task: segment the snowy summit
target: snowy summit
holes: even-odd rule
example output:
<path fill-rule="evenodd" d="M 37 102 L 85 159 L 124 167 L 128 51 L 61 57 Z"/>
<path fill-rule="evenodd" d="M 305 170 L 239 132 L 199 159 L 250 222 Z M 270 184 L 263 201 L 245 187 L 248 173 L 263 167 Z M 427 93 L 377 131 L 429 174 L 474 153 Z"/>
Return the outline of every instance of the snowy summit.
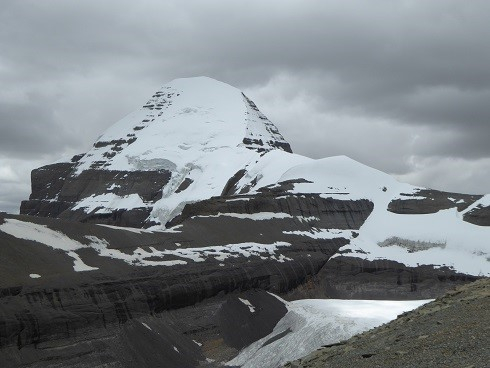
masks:
<path fill-rule="evenodd" d="M 241 91 L 229 85 L 207 77 L 177 79 L 165 85 L 152 96 L 143 107 L 127 116 L 109 128 L 77 163 L 75 171 L 78 175 L 89 169 L 116 171 L 155 171 L 164 170 L 171 173 L 170 182 L 164 187 L 162 200 L 154 204 L 152 216 L 154 221 L 164 224 L 180 211 L 185 203 L 220 195 L 229 178 L 249 163 L 259 158 L 261 153 L 276 149 L 291 152 L 290 147 L 276 128 Z M 104 194 L 99 196 L 90 197 L 78 204 L 78 208 L 96 209 L 99 205 L 115 208 L 132 208 L 146 205 L 139 199 Z M 191 183 L 182 194 L 175 193 L 183 183 Z"/>

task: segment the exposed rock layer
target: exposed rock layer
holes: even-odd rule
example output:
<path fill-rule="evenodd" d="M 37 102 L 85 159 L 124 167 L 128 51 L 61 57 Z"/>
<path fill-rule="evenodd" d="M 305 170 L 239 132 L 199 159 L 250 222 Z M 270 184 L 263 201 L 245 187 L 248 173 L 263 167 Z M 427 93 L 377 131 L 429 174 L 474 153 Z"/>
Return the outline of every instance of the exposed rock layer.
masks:
<path fill-rule="evenodd" d="M 446 192 L 428 189 L 424 189 L 412 194 L 402 194 L 402 198 L 394 200 L 389 203 L 388 210 L 395 213 L 402 214 L 426 214 L 438 212 L 438 211 L 455 207 L 460 212 L 482 197 L 481 195 L 472 195 Z"/>
<path fill-rule="evenodd" d="M 424 265 L 417 267 L 409 267 L 399 262 L 387 260 L 379 260 L 371 261 L 360 258 L 339 256 L 329 260 L 315 276 L 306 284 L 296 289 L 290 293 L 289 298 L 322 298 L 384 300 L 389 299 L 398 300 L 429 299 L 441 294 L 457 285 L 463 284 L 477 280 L 478 277 L 457 273 L 447 268 L 438 268 L 428 265 Z"/>

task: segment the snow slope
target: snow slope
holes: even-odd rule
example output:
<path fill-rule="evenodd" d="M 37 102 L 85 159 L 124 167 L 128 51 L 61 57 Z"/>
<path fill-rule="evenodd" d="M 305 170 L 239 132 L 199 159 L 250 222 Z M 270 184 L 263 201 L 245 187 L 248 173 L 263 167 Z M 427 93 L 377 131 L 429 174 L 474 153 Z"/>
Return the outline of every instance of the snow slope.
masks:
<path fill-rule="evenodd" d="M 405 301 L 353 300 L 319 299 L 306 299 L 289 302 L 283 301 L 288 308 L 288 312 L 277 324 L 270 334 L 246 347 L 233 360 L 229 361 L 227 365 L 245 368 L 260 367 L 274 368 L 283 366 L 286 362 L 300 358 L 319 348 L 324 345 L 336 343 L 395 319 L 399 314 L 417 308 L 431 300 Z"/>
<path fill-rule="evenodd" d="M 350 232 L 333 229 L 315 229 L 310 233 L 305 232 L 300 234 L 316 239 L 322 238 L 327 239 L 338 236 L 350 237 L 351 243 L 341 248 L 344 256 L 354 256 L 371 260 L 380 259 L 388 259 L 401 262 L 408 266 L 426 265 L 447 266 L 459 272 L 479 276 L 490 276 L 490 227 L 477 226 L 463 220 L 463 214 L 479 206 L 486 206 L 490 202 L 489 195 L 483 197 L 465 210 L 458 212 L 455 202 L 454 208 L 443 210 L 433 214 L 398 214 L 388 211 L 388 205 L 393 199 L 403 198 L 403 194 L 414 194 L 423 188 L 399 182 L 389 175 L 355 161 L 345 156 L 337 156 L 318 160 L 290 161 L 293 165 L 288 169 L 284 162 L 275 168 L 282 170 L 286 169 L 281 175 L 274 171 L 274 165 L 260 163 L 263 167 L 269 169 L 259 182 L 261 186 L 275 186 L 285 181 L 305 179 L 294 184 L 294 188 L 288 192 L 294 194 L 315 193 L 325 198 L 348 200 L 368 199 L 374 203 L 374 210 L 360 229 L 357 237 L 349 236 Z M 270 156 L 281 154 L 270 152 Z"/>

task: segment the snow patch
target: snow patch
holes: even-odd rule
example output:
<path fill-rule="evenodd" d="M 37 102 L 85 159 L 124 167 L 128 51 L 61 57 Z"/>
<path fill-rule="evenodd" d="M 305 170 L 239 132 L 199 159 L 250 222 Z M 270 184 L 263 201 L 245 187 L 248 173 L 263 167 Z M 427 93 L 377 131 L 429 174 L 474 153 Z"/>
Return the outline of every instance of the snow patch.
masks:
<path fill-rule="evenodd" d="M 250 197 L 235 197 L 237 198 L 226 199 L 226 202 L 245 201 L 248 201 L 252 198 Z"/>
<path fill-rule="evenodd" d="M 240 298 L 238 298 L 240 301 L 248 307 L 251 313 L 254 313 L 255 311 L 255 307 L 251 304 L 249 300 Z"/>
<path fill-rule="evenodd" d="M 258 221 L 266 220 L 277 219 L 293 218 L 293 216 L 287 213 L 262 212 L 258 213 L 254 213 L 250 214 L 246 213 L 243 214 L 239 213 L 219 213 L 215 215 L 197 216 L 193 216 L 192 218 L 200 217 L 203 218 L 209 217 L 213 218 L 220 217 L 230 217 L 244 219 L 248 219 Z"/>
<path fill-rule="evenodd" d="M 124 209 L 128 210 L 136 208 L 147 207 L 148 205 L 144 203 L 140 196 L 137 194 L 132 194 L 121 197 L 113 193 L 107 193 L 99 195 L 93 195 L 84 199 L 77 203 L 77 205 L 72 208 L 72 210 L 83 209 L 85 213 L 90 213 L 98 209 L 96 213 L 100 214 L 113 212 L 113 210 Z"/>
<path fill-rule="evenodd" d="M 462 216 L 463 215 L 469 213 L 478 208 L 483 207 L 489 207 L 490 205 L 490 194 L 487 194 L 478 200 L 473 203 L 464 210 L 460 212 Z"/>
<path fill-rule="evenodd" d="M 327 239 L 344 238 L 348 239 L 352 238 L 352 230 L 332 229 L 313 229 L 310 231 L 283 231 L 284 234 L 296 235 L 301 236 L 305 236 L 314 239 Z"/>
<path fill-rule="evenodd" d="M 138 228 L 126 227 L 122 227 L 105 224 L 95 224 L 98 226 L 106 227 L 111 229 L 127 231 L 140 234 L 143 233 L 153 233 L 156 231 L 154 230 L 142 229 Z"/>

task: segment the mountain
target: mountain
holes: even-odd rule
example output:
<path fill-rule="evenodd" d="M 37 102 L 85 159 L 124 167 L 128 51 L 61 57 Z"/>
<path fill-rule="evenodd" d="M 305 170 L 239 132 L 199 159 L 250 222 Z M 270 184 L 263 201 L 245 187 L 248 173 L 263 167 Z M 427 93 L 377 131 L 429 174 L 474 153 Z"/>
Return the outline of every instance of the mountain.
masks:
<path fill-rule="evenodd" d="M 40 216 L 57 217 L 87 222 L 105 222 L 119 225 L 134 226 L 164 224 L 181 211 L 185 204 L 221 194 L 230 178 L 249 163 L 259 159 L 261 153 L 277 150 L 291 151 L 290 147 L 275 127 L 242 92 L 235 88 L 209 78 L 202 77 L 176 80 L 164 86 L 149 99 L 144 106 L 119 121 L 102 134 L 86 154 L 76 156 L 69 162 L 58 162 L 32 172 L 32 194 L 29 201 L 22 202 L 21 213 Z"/>
<path fill-rule="evenodd" d="M 304 232 L 293 226 L 288 235 L 308 237 L 314 240 L 342 239 L 345 245 L 336 256 L 351 264 L 350 258 L 361 254 L 364 261 L 390 260 L 399 261 L 409 266 L 426 265 L 447 266 L 465 274 L 488 275 L 488 227 L 490 223 L 490 196 L 447 193 L 399 183 L 388 175 L 343 156 L 315 160 L 294 154 L 276 127 L 261 113 L 253 102 L 235 87 L 204 77 L 174 80 L 157 91 L 143 107 L 119 121 L 102 134 L 87 154 L 75 156 L 70 162 L 60 162 L 32 171 L 32 193 L 29 200 L 22 203 L 21 214 L 52 217 L 83 222 L 105 223 L 109 225 L 160 228 L 202 221 L 204 217 L 247 217 L 260 221 L 284 222 L 289 216 L 309 224 Z M 330 211 L 338 216 L 347 211 L 349 216 L 338 222 L 323 219 L 322 214 Z M 274 241 L 282 239 L 283 234 L 270 239 Z"/>
<path fill-rule="evenodd" d="M 450 193 L 402 184 L 390 176 L 342 155 L 316 160 L 292 153 L 289 144 L 249 98 L 233 87 L 208 78 L 177 79 L 160 89 L 143 107 L 110 127 L 86 153 L 32 171 L 32 195 L 21 206 L 21 215 L 0 214 L 0 366 L 36 365 L 40 367 L 91 366 L 155 367 L 165 361 L 168 367 L 214 366 L 234 359 L 240 350 L 274 332 L 274 327 L 287 313 L 289 309 L 268 291 L 288 300 L 316 298 L 402 300 L 435 298 L 453 287 L 490 275 L 490 196 Z M 240 299 L 246 300 L 254 306 L 254 313 Z"/>

